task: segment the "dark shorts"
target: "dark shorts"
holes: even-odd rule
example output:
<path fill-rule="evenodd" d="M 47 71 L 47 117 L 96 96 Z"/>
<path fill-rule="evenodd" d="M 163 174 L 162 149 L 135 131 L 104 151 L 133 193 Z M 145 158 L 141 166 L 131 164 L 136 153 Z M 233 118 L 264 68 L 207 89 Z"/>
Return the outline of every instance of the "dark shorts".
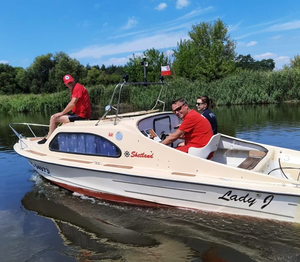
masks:
<path fill-rule="evenodd" d="M 69 121 L 72 122 L 79 120 L 86 120 L 86 119 L 79 116 L 75 114 L 70 114 L 72 115 L 68 115 Z"/>

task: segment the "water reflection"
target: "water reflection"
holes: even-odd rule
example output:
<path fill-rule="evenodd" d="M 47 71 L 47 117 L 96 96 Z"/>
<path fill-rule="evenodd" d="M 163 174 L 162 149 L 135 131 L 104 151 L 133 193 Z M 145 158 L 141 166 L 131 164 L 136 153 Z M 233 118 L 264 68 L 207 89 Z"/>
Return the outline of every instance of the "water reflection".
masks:
<path fill-rule="evenodd" d="M 285 104 L 263 105 L 255 105 L 251 106 L 247 105 L 236 106 L 226 107 L 217 107 L 213 110 L 216 115 L 218 119 L 218 123 L 220 127 L 220 132 L 223 133 L 234 136 L 239 132 L 247 131 L 252 129 L 255 130 L 262 129 L 268 127 L 280 127 L 284 129 L 284 127 L 291 128 L 299 128 L 299 115 L 300 111 L 299 104 L 293 103 L 290 104 L 286 103 Z"/>
<path fill-rule="evenodd" d="M 125 205 L 119 205 L 92 199 L 83 199 L 53 185 L 38 177 L 39 185 L 23 197 L 22 203 L 27 210 L 35 211 L 42 216 L 51 218 L 58 227 L 62 238 L 67 245 L 75 246 L 80 248 L 79 256 L 92 261 L 105 259 L 123 261 L 240 261 L 256 261 L 241 252 L 228 246 L 222 238 L 213 236 L 218 229 L 214 227 L 219 223 L 232 223 L 228 218 L 216 217 L 206 213 L 193 213 L 189 211 L 174 209 L 158 209 L 142 208 Z"/>

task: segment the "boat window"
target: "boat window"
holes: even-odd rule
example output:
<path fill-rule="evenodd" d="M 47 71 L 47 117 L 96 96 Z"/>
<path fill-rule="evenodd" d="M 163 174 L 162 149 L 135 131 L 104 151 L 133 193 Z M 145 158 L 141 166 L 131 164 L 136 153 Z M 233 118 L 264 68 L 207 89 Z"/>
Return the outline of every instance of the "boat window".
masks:
<path fill-rule="evenodd" d="M 171 120 L 170 116 L 162 116 L 164 117 L 156 118 L 153 121 L 153 128 L 155 132 L 159 135 L 163 132 L 167 134 L 169 134 L 171 131 Z"/>
<path fill-rule="evenodd" d="M 84 133 L 58 133 L 55 137 L 50 144 L 50 150 L 55 151 L 69 153 L 74 153 L 88 155 L 95 155 L 113 157 L 120 157 L 121 153 L 120 149 L 114 144 L 110 141 L 103 137 L 92 134 Z"/>

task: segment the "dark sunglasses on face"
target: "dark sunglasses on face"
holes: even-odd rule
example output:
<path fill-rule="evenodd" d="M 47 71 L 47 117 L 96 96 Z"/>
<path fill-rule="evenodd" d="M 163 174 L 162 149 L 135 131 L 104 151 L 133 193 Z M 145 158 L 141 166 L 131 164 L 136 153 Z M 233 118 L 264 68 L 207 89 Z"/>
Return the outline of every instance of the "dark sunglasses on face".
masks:
<path fill-rule="evenodd" d="M 202 104 L 205 104 L 203 103 L 196 103 L 196 106 L 198 106 Z"/>
<path fill-rule="evenodd" d="M 183 106 L 186 104 L 182 104 L 181 106 L 173 110 L 173 112 L 174 114 L 182 109 L 182 105 Z"/>

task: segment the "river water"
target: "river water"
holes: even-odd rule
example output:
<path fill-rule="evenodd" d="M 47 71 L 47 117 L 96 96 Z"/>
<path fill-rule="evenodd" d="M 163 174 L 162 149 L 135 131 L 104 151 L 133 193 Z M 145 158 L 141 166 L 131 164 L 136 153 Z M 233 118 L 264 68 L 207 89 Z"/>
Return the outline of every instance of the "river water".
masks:
<path fill-rule="evenodd" d="M 181 261 L 226 262 L 275 261 L 300 262 L 300 225 L 289 223 L 205 212 L 174 209 L 155 209 L 110 203 L 74 194 L 51 184 L 44 180 L 31 169 L 27 161 L 15 153 L 12 148 L 17 139 L 13 132 L 9 129 L 8 124 L 14 122 L 26 122 L 47 124 L 49 117 L 41 114 L 29 115 L 12 115 L 6 114 L 1 116 L 0 127 L 0 261 L 7 262 L 26 261 L 30 262 L 109 261 L 143 261 L 147 262 L 160 261 L 174 262 Z M 300 150 L 300 133 L 299 126 L 300 106 L 296 104 L 280 104 L 278 105 L 221 107 L 213 109 L 218 119 L 220 132 L 253 141 Z"/>

